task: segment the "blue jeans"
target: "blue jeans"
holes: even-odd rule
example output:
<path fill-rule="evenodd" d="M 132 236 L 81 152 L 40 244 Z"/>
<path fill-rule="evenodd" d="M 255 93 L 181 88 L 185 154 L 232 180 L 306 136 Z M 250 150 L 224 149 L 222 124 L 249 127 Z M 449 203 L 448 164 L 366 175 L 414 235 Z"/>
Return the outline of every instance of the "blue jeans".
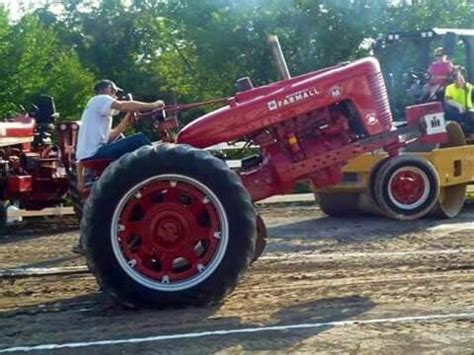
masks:
<path fill-rule="evenodd" d="M 466 134 L 474 134 L 474 110 L 470 109 L 465 112 L 461 112 L 457 107 L 447 104 L 445 106 L 445 115 L 447 120 L 451 120 L 460 123 L 464 130 Z"/>
<path fill-rule="evenodd" d="M 108 144 L 102 145 L 98 150 L 95 155 L 84 160 L 108 159 L 113 160 L 118 158 L 126 153 L 134 151 L 142 146 L 151 144 L 150 140 L 142 133 L 138 133 L 133 135 L 120 139 Z"/>
<path fill-rule="evenodd" d="M 462 124 L 465 120 L 465 114 L 460 112 L 458 108 L 454 106 L 449 104 L 445 104 L 444 110 L 445 110 L 446 119 L 449 120 L 455 121 Z"/>

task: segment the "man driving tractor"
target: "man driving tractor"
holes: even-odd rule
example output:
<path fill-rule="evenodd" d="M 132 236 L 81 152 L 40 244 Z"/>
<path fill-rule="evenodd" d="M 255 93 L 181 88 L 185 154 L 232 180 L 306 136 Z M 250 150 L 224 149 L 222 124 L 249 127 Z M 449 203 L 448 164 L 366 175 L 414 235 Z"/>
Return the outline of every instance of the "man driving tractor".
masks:
<path fill-rule="evenodd" d="M 132 151 L 142 146 L 150 143 L 149 139 L 142 133 L 138 133 L 122 139 L 118 139 L 125 129 L 129 127 L 134 121 L 134 111 L 152 110 L 165 106 L 161 99 L 151 103 L 147 103 L 138 101 L 117 101 L 117 92 L 123 91 L 112 80 L 101 80 L 94 86 L 95 96 L 90 99 L 81 117 L 81 124 L 77 144 L 76 156 L 78 171 L 77 170 L 79 192 L 84 190 L 84 179 L 83 168 L 80 162 L 90 159 L 108 159 L 113 160 L 128 152 Z M 126 112 L 126 114 L 120 123 L 112 130 L 112 116 L 122 112 Z"/>
<path fill-rule="evenodd" d="M 77 187 L 79 192 L 83 192 L 85 187 L 84 168 L 82 162 L 92 159 L 102 159 L 113 160 L 144 145 L 150 144 L 150 140 L 142 133 L 138 133 L 124 138 L 120 138 L 121 134 L 133 123 L 135 118 L 134 112 L 139 111 L 153 110 L 164 106 L 164 102 L 161 99 L 151 103 L 147 103 L 138 101 L 121 101 L 117 100 L 117 93 L 123 91 L 113 81 L 105 79 L 98 82 L 94 88 L 95 95 L 88 102 L 81 118 L 81 126 L 79 130 L 76 153 L 77 167 Z M 125 116 L 115 128 L 112 128 L 112 116 L 125 111 Z M 81 240 L 78 245 L 73 248 L 73 252 L 83 254 L 84 250 Z"/>

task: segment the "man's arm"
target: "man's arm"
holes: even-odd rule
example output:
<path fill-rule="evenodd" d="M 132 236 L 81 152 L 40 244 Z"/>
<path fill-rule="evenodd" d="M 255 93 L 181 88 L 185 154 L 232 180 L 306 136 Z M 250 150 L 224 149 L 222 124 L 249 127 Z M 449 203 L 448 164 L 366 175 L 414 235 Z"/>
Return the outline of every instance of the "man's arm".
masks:
<path fill-rule="evenodd" d="M 146 111 L 156 109 L 164 106 L 164 102 L 162 100 L 158 100 L 156 101 L 151 103 L 147 103 L 138 101 L 114 101 L 112 104 L 111 108 L 118 110 L 122 112 L 123 112 Z"/>
<path fill-rule="evenodd" d="M 132 124 L 134 118 L 132 112 L 127 112 L 126 114 L 118 125 L 110 131 L 109 135 L 108 140 L 109 143 L 114 141 L 124 130 Z"/>

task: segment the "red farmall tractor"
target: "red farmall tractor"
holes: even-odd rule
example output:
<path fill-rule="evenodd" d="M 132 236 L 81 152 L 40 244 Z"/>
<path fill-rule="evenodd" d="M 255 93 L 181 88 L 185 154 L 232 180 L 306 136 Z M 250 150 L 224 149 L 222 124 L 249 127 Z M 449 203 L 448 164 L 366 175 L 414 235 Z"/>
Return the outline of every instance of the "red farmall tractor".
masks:
<path fill-rule="evenodd" d="M 54 102 L 51 97 L 41 96 L 35 106 L 35 110 L 31 113 L 22 113 L 11 119 L 0 123 L 0 236 L 4 234 L 7 221 L 8 207 L 14 205 L 25 210 L 40 210 L 44 208 L 56 206 L 64 201 L 70 189 L 70 180 L 67 173 L 69 166 L 69 160 L 73 151 L 73 144 L 66 144 L 75 141 L 74 135 L 79 127 L 74 123 L 64 123 L 59 126 L 63 131 L 58 145 L 54 144 L 51 137 L 57 128 L 55 122 L 58 115 L 55 111 Z"/>
<path fill-rule="evenodd" d="M 103 291 L 125 305 L 159 307 L 168 306 L 205 305 L 219 301 L 233 289 L 247 267 L 262 252 L 265 241 L 265 228 L 252 203 L 273 195 L 291 192 L 297 181 L 308 181 L 318 188 L 338 183 L 342 178 L 341 168 L 349 158 L 383 148 L 390 155 L 377 169 L 374 179 L 374 202 L 392 213 L 408 214 L 431 208 L 439 195 L 430 189 L 412 192 L 413 180 L 424 179 L 427 186 L 435 186 L 436 171 L 424 160 L 411 156 L 398 156 L 399 149 L 412 141 L 442 141 L 446 135 L 443 112 L 440 103 L 428 103 L 406 108 L 406 125 L 395 130 L 392 126 L 392 118 L 385 86 L 378 61 L 373 58 L 366 58 L 254 88 L 249 79 L 239 81 L 239 93 L 227 99 L 226 106 L 203 116 L 182 128 L 173 141 L 169 139 L 168 128 L 177 126 L 175 118 L 164 119 L 156 113 L 151 113 L 166 142 L 144 147 L 113 161 L 89 161 L 84 165 L 98 175 L 83 209 L 81 232 L 86 244 L 88 262 Z M 259 148 L 259 154 L 243 159 L 241 168 L 234 171 L 207 149 L 221 142 L 243 141 Z M 396 179 L 402 191 L 418 194 L 416 204 L 399 206 L 387 187 Z"/>

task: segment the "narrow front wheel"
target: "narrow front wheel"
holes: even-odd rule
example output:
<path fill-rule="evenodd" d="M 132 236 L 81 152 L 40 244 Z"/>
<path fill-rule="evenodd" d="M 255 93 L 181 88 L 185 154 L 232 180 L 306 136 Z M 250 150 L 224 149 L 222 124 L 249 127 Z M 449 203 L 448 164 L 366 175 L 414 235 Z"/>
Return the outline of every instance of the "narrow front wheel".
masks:
<path fill-rule="evenodd" d="M 420 218 L 426 215 L 433 207 L 437 202 L 440 192 L 440 184 L 438 175 L 435 169 L 431 163 L 421 157 L 405 155 L 387 159 L 380 168 L 375 179 L 375 198 L 380 209 L 387 215 L 392 218 L 403 220 L 411 220 Z"/>

